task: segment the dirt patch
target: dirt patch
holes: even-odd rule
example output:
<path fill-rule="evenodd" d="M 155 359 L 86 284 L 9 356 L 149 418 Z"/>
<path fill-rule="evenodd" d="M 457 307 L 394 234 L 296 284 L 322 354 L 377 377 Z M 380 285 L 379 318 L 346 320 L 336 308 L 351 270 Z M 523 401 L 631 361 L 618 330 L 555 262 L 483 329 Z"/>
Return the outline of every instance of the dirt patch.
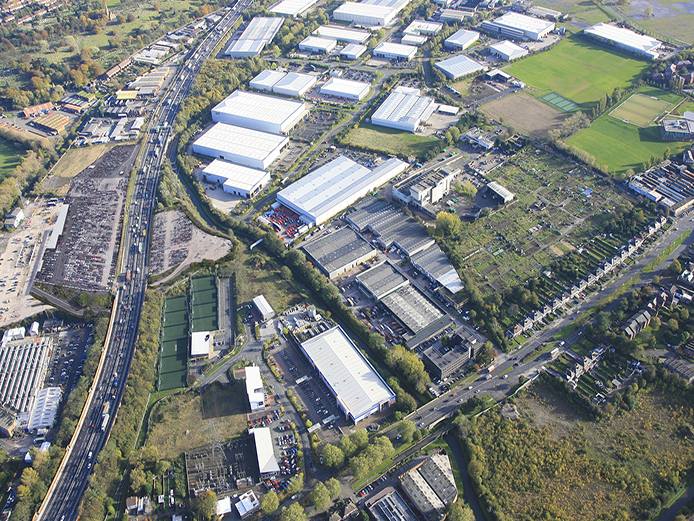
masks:
<path fill-rule="evenodd" d="M 564 247 L 568 249 L 570 251 L 574 251 L 576 248 L 571 244 L 566 241 L 562 241 L 560 244 Z"/>
<path fill-rule="evenodd" d="M 559 128 L 566 115 L 534 98 L 529 95 L 523 93 L 507 96 L 483 106 L 482 109 L 486 114 L 499 121 L 503 120 L 505 125 L 514 127 L 518 131 L 533 138 L 547 138 L 550 130 Z"/>
<path fill-rule="evenodd" d="M 558 256 L 562 256 L 566 253 L 565 252 L 555 245 L 551 245 L 549 248 L 549 250 L 553 253 Z"/>
<path fill-rule="evenodd" d="M 205 260 L 218 260 L 230 252 L 234 245 L 230 240 L 208 234 L 197 228 L 181 210 L 173 210 L 156 214 L 154 218 L 151 247 L 151 261 L 150 268 L 152 276 L 163 273 L 175 267 L 174 272 L 157 283 L 160 284 L 175 277 L 193 263 Z"/>

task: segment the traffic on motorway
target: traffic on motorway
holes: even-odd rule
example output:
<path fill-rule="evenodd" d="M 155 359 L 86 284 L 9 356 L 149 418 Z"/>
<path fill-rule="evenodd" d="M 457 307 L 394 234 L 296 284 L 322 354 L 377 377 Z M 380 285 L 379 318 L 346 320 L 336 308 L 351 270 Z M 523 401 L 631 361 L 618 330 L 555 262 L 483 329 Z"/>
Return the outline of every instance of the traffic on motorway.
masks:
<path fill-rule="evenodd" d="M 140 162 L 136 175 L 136 187 L 143 188 L 143 197 L 133 199 L 128 210 L 127 232 L 123 246 L 122 280 L 118 289 L 110 327 L 102 359 L 80 420 L 61 466 L 37 515 L 36 520 L 55 521 L 71 521 L 77 518 L 80 501 L 88 483 L 88 477 L 100 451 L 106 443 L 124 391 L 135 347 L 148 271 L 148 243 L 141 238 L 150 235 L 156 188 L 163 155 L 159 149 L 165 149 L 172 136 L 172 127 L 181 103 L 188 95 L 193 82 L 202 65 L 251 2 L 250 0 L 241 0 L 226 12 L 215 28 L 211 30 L 191 54 L 178 76 L 170 85 L 169 90 L 152 114 L 148 138 L 140 155 Z"/>

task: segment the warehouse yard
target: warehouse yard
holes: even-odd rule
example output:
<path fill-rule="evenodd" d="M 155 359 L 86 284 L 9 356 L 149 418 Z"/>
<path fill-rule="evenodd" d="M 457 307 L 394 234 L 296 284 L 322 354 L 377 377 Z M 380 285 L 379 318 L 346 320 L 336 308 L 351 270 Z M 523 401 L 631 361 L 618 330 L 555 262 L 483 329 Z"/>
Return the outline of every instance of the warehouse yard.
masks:
<path fill-rule="evenodd" d="M 535 139 L 543 139 L 548 137 L 548 131 L 559 127 L 566 116 L 560 112 L 527 94 L 521 94 L 506 96 L 482 107 L 483 112 L 498 121 L 503 121 L 503 124 Z"/>

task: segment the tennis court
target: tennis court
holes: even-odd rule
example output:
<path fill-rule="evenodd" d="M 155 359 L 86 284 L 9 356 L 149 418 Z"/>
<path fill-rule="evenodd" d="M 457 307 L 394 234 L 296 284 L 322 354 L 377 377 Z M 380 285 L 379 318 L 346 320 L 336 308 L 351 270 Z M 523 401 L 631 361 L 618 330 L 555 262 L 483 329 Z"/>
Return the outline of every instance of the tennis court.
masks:
<path fill-rule="evenodd" d="M 161 391 L 185 387 L 187 383 L 188 339 L 188 323 L 187 300 L 186 295 L 166 299 L 164 305 L 164 319 L 162 341 L 162 350 L 159 375 L 158 390 Z"/>
<path fill-rule="evenodd" d="M 569 99 L 562 96 L 554 92 L 553 92 L 542 97 L 543 100 L 562 111 L 566 112 L 570 112 L 578 109 L 579 105 Z"/>
<path fill-rule="evenodd" d="M 641 127 L 646 127 L 672 104 L 662 100 L 654 96 L 650 96 L 640 93 L 635 93 L 611 112 L 610 116 L 614 117 L 628 123 Z"/>
<path fill-rule="evenodd" d="M 218 325 L 217 304 L 217 293 L 216 280 L 214 276 L 205 276 L 191 279 L 191 305 L 192 315 L 191 328 L 192 332 L 207 331 L 215 331 L 219 329 Z"/>

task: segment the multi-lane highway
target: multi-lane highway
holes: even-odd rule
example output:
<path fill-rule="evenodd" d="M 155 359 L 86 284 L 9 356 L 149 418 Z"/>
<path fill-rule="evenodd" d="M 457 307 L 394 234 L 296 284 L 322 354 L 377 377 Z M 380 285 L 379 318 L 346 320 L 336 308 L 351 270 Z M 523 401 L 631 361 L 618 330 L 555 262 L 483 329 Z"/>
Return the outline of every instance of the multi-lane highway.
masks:
<path fill-rule="evenodd" d="M 142 150 L 136 176 L 136 183 L 128 213 L 125 238 L 122 248 L 121 278 L 102 359 L 81 418 L 61 466 L 37 515 L 38 521 L 72 521 L 77 518 L 79 504 L 87 486 L 89 476 L 101 450 L 106 443 L 124 391 L 134 352 L 148 270 L 148 239 L 151 234 L 151 222 L 160 167 L 180 104 L 185 99 L 200 68 L 252 0 L 239 0 L 235 6 L 224 12 L 223 18 L 208 34 L 190 55 L 152 114 L 147 139 Z"/>

